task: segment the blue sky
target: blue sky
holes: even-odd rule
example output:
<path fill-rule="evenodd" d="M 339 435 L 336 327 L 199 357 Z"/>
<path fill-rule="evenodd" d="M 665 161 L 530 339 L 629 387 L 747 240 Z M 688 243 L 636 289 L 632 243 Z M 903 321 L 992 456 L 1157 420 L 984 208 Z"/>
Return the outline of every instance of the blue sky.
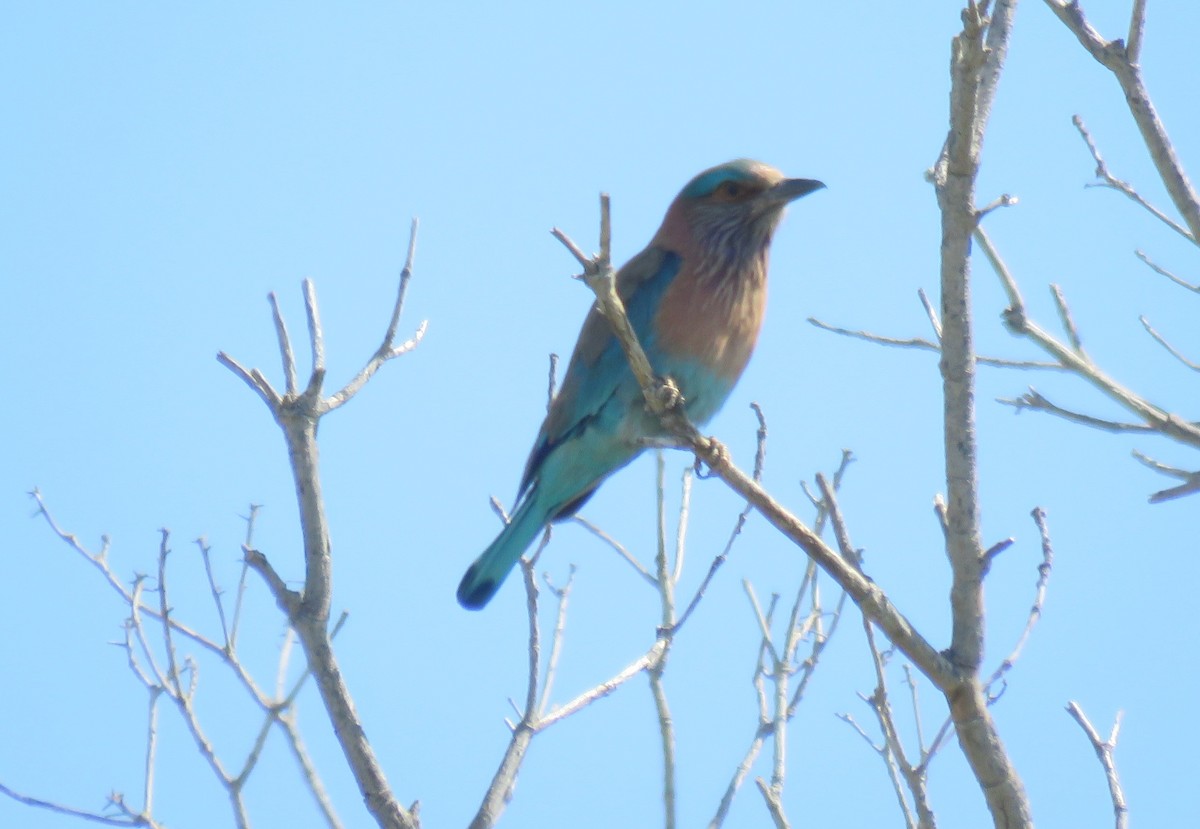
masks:
<path fill-rule="evenodd" d="M 111 789 L 139 797 L 146 700 L 115 647 L 124 617 L 116 597 L 36 519 L 26 491 L 38 485 L 62 524 L 90 544 L 109 534 L 113 567 L 125 578 L 153 569 L 160 526 L 172 530 L 178 612 L 216 631 L 192 538 L 208 537 L 224 587 L 233 588 L 247 504 L 263 503 L 256 543 L 289 579 L 301 576 L 294 502 L 282 442 L 260 401 L 213 358 L 220 349 L 279 378 L 266 292 L 277 291 L 295 333 L 303 330 L 299 280 L 314 278 L 324 315 L 331 386 L 346 381 L 379 343 L 414 214 L 423 223 L 403 331 L 429 320 L 427 340 L 321 425 L 323 474 L 336 558 L 335 605 L 351 612 L 338 649 L 365 723 L 401 800 L 420 799 L 427 826 L 464 825 L 502 754 L 509 697 L 524 693 L 524 602 L 514 581 L 482 615 L 463 612 L 452 598 L 459 576 L 497 530 L 487 497 L 510 501 L 544 406 L 546 355 L 568 352 L 590 299 L 550 227 L 594 246 L 598 191 L 613 194 L 614 255 L 622 261 L 648 241 L 672 196 L 698 170 L 734 157 L 752 156 L 829 186 L 791 208 L 774 245 L 771 305 L 755 359 L 712 429 L 749 465 L 757 400 L 771 425 L 766 484 L 784 502 L 803 507 L 799 482 L 855 451 L 841 500 L 871 574 L 935 644 L 948 641 L 948 573 L 930 503 L 942 483 L 937 360 L 842 339 L 807 326 L 807 316 L 904 337 L 928 332 L 916 289 L 936 290 L 939 218 L 924 174 L 945 138 L 948 51 L 959 3 L 862 8 L 854 4 L 610 4 L 596 5 L 261 4 L 218 8 L 55 3 L 10 10 L 0 41 L 7 128 L 0 135 L 0 265 L 5 291 L 0 330 L 11 376 L 0 468 L 0 524 L 9 540 L 0 595 L 0 781 L 28 793 L 98 809 Z M 1099 765 L 1063 705 L 1076 698 L 1102 729 L 1126 710 L 1118 760 L 1134 817 L 1147 825 L 1186 825 L 1200 816 L 1190 790 L 1198 770 L 1179 700 L 1193 684 L 1194 499 L 1149 507 L 1145 496 L 1166 483 L 1130 459 L 1132 448 L 1190 469 L 1195 455 L 1157 439 L 1106 436 L 992 403 L 1034 385 L 1060 404 L 1120 416 L 1078 379 L 982 369 L 978 391 L 985 542 L 1016 537 L 988 579 L 989 655 L 999 660 L 1024 625 L 1040 558 L 1030 508 L 1046 509 L 1057 553 L 1044 616 L 994 713 L 1044 825 L 1105 825 L 1111 816 Z M 1041 4 L 1022 6 L 985 149 L 979 202 L 1010 192 L 1021 202 L 987 220 L 1036 317 L 1053 325 L 1047 284 L 1062 284 L 1092 357 L 1141 394 L 1190 417 L 1196 378 L 1142 333 L 1139 313 L 1195 358 L 1195 299 L 1139 265 L 1135 247 L 1191 279 L 1195 250 L 1112 191 L 1083 188 L 1094 167 L 1069 118 L 1082 114 L 1115 172 L 1168 206 L 1116 85 Z M 804 562 L 756 518 L 678 646 L 666 677 L 679 731 L 681 826 L 706 822 L 753 731 L 756 626 L 739 581 L 750 578 L 760 595 L 793 589 Z M 651 698 L 642 680 L 536 739 L 505 821 L 514 827 L 658 822 L 659 768 Z M 898 825 L 882 764 L 835 714 L 869 715 L 854 693 L 874 687 L 859 624 L 848 617 L 793 725 L 786 807 L 808 825 Z M 617 671 L 652 641 L 657 600 L 626 566 L 579 528 L 563 527 L 543 562 L 559 580 L 578 565 L 558 692 L 560 702 Z M 1147 82 L 1184 163 L 1196 158 L 1200 131 L 1189 61 L 1200 10 L 1151 3 L 1143 60 Z M 158 815 L 173 827 L 225 825 L 229 811 L 174 716 L 164 711 Z M 583 513 L 647 559 L 654 544 L 654 463 L 643 459 L 609 482 Z M 258 825 L 318 826 L 278 742 L 247 794 Z M 697 584 L 741 506 L 718 482 L 697 482 L 687 584 Z M 932 768 L 931 801 L 946 826 L 982 823 L 983 802 L 952 745 Z M 201 710 L 231 758 L 243 751 L 254 722 L 215 665 L 201 673 Z M 348 825 L 364 821 L 314 695 L 300 701 L 305 732 Z M 1004 296 L 981 260 L 974 290 L 982 353 L 1033 356 L 999 326 Z M 268 683 L 282 625 L 263 588 L 253 585 L 247 657 Z M 76 824 L 0 800 L 0 825 L 42 828 Z M 1092 23 L 1110 37 L 1124 32 L 1127 2 L 1085 2 Z M 739 798 L 729 825 L 762 825 L 766 818 L 752 784 Z M 926 726 L 943 710 L 925 688 Z M 688 459 L 668 456 L 674 478 Z"/>

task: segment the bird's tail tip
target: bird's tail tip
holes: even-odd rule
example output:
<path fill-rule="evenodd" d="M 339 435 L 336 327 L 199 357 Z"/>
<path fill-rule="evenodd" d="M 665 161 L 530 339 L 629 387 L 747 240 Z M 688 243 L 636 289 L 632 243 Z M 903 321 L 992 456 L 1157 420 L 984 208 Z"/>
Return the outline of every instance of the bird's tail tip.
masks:
<path fill-rule="evenodd" d="M 458 603 L 464 608 L 470 610 L 479 610 L 486 606 L 496 593 L 500 583 L 497 579 L 479 574 L 478 561 L 467 570 L 460 583 L 457 592 Z"/>

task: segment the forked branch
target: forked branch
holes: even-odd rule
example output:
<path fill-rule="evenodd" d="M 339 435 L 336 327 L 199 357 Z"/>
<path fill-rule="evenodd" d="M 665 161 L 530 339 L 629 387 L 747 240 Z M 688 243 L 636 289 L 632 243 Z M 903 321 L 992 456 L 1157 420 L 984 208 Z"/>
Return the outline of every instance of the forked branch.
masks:
<path fill-rule="evenodd" d="M 381 344 L 360 371 L 343 388 L 328 397 L 323 397 L 325 343 L 315 291 L 310 280 L 303 285 L 312 367 L 305 389 L 299 392 L 293 346 L 277 302 L 272 298 L 273 315 L 285 378 L 285 393 L 277 392 L 259 369 L 249 370 L 222 351 L 217 358 L 245 382 L 263 399 L 285 436 L 299 504 L 304 545 L 305 579 L 301 591 L 292 591 L 264 555 L 247 546 L 245 562 L 261 576 L 298 635 L 335 732 L 370 813 L 381 827 L 388 829 L 415 829 L 419 824 L 416 811 L 404 808 L 394 795 L 366 735 L 333 652 L 330 627 L 332 565 L 329 528 L 322 498 L 316 435 L 319 418 L 347 403 L 386 362 L 408 352 L 420 342 L 426 327 L 423 322 L 411 339 L 399 345 L 394 343 L 413 267 L 417 230 L 415 219 L 410 232 L 408 251 L 391 316 Z"/>

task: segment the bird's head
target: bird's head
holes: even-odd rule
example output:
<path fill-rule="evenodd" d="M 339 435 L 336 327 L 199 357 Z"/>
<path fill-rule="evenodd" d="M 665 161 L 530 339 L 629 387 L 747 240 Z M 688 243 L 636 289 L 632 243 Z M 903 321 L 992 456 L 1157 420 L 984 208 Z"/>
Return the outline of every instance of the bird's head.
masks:
<path fill-rule="evenodd" d="M 768 245 L 788 203 L 823 187 L 823 182 L 807 179 L 789 179 L 771 165 L 747 159 L 739 159 L 706 170 L 695 177 L 684 187 L 670 207 L 659 236 L 666 243 L 696 243 L 712 252 L 727 255 L 731 253 L 753 254 Z M 734 244 L 746 249 L 734 251 L 728 248 Z"/>

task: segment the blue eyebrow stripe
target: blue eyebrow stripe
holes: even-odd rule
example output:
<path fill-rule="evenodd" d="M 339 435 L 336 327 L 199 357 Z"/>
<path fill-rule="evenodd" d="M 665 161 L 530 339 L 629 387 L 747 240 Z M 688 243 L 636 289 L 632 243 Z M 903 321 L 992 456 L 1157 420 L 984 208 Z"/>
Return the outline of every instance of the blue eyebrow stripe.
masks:
<path fill-rule="evenodd" d="M 730 181 L 740 182 L 750 180 L 753 176 L 747 167 L 736 163 L 721 166 L 694 180 L 684 189 L 682 195 L 687 198 L 700 198 L 710 195 L 721 185 Z"/>

